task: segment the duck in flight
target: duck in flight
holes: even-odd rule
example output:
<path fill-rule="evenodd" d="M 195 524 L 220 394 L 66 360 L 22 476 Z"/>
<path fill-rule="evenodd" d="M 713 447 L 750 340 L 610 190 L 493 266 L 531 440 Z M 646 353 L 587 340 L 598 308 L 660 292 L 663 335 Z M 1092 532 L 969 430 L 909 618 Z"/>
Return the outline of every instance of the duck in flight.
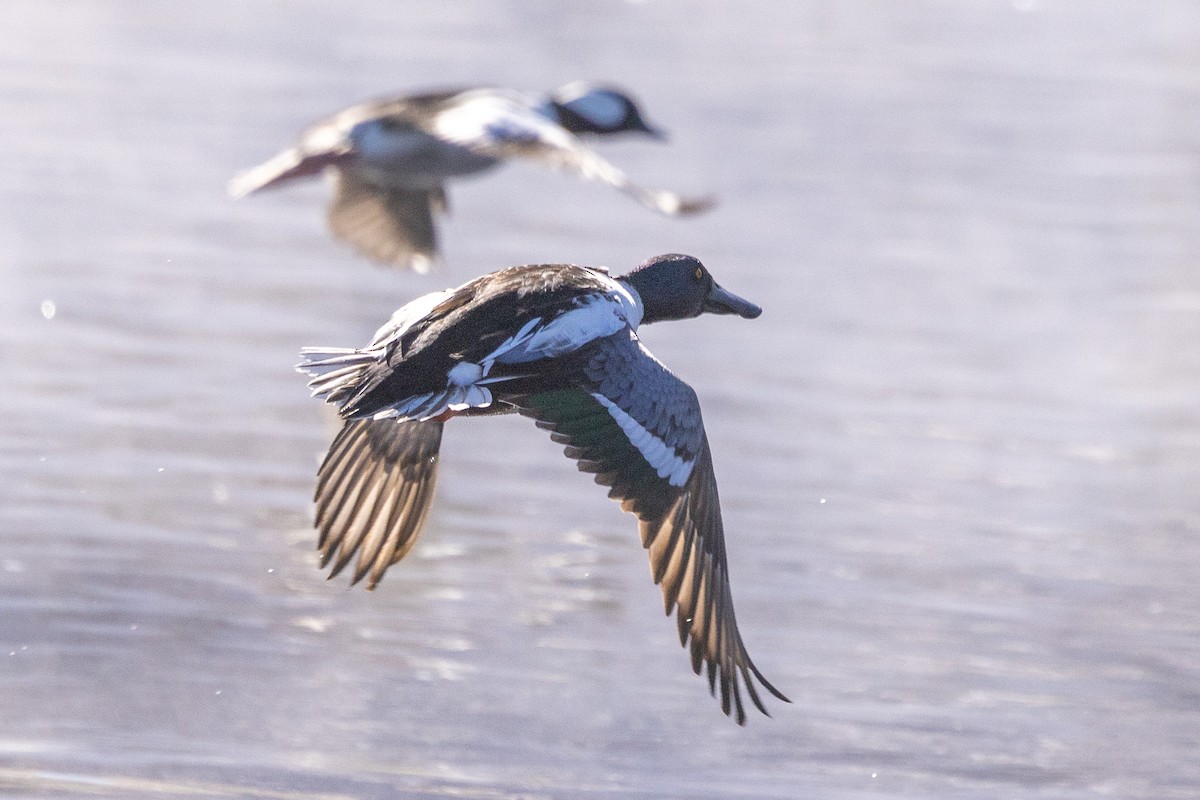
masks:
<path fill-rule="evenodd" d="M 712 206 L 712 198 L 688 199 L 672 192 L 642 187 L 580 141 L 580 136 L 607 136 L 630 132 L 664 140 L 663 131 L 647 123 L 635 102 L 625 93 L 611 87 L 579 82 L 567 85 L 545 99 L 536 99 L 510 89 L 482 88 L 426 93 L 355 105 L 307 129 L 295 145 L 232 179 L 228 192 L 239 197 L 330 169 L 336 181 L 328 216 L 332 231 L 362 254 L 378 262 L 426 272 L 439 255 L 435 216 L 448 210 L 446 184 L 450 180 L 488 170 L 509 159 L 533 161 L 581 178 L 606 183 L 666 216 L 695 214 Z"/>
<path fill-rule="evenodd" d="M 722 710 L 744 725 L 743 685 L 755 707 L 767 715 L 759 689 L 787 701 L 752 664 L 734 616 L 716 479 L 696 393 L 645 349 L 638 335 L 639 324 L 692 318 L 706 312 L 756 318 L 762 309 L 718 286 L 703 264 L 689 255 L 669 254 L 650 259 L 618 279 L 604 269 L 562 264 L 511 267 L 407 303 L 360 349 L 306 348 L 298 369 L 309 375 L 312 394 L 336 405 L 345 421 L 319 469 L 315 500 L 321 562 L 332 578 L 353 562 L 352 583 L 365 579 L 370 589 L 412 548 L 432 502 L 443 424 L 453 417 L 516 412 L 533 419 L 619 503 L 638 518 L 642 545 L 648 550 L 653 578 L 662 588 L 666 613 L 676 612 L 680 642 L 689 649 L 694 672 L 706 668 L 711 693 L 719 691 Z"/>

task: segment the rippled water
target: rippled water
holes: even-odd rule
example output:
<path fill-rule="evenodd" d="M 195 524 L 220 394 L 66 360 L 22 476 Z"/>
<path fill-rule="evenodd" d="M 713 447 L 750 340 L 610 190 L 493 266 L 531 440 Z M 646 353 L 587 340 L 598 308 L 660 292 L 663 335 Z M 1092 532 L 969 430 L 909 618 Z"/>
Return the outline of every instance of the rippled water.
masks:
<path fill-rule="evenodd" d="M 5 378 L 0 404 L 0 794 L 13 797 L 926 798 L 1193 798 L 1200 789 L 1200 499 L 1200 9 L 1193 4 L 718 2 L 135 2 L 9 0 L 0 13 L 0 330 Z M 625 267 L 670 249 L 699 254 L 724 284 L 767 308 L 760 321 L 713 318 L 649 329 L 644 340 L 700 393 L 717 462 L 741 629 L 761 669 L 795 701 L 740 729 L 723 717 L 672 638 L 632 523 L 524 419 L 466 420 L 447 431 L 439 498 L 421 546 L 373 594 L 325 580 L 315 566 L 308 496 L 332 424 L 290 368 L 301 344 L 357 345 L 402 301 L 503 265 L 552 259 Z M 222 192 L 228 176 L 272 153 L 308 122 L 355 100 L 405 88 L 482 81 L 546 89 L 583 76 L 630 85 L 674 137 L 670 147 L 626 141 L 602 149 L 647 184 L 721 195 L 722 206 L 697 221 L 662 220 L 607 189 L 516 166 L 454 189 L 445 271 L 428 279 L 373 269 L 326 236 L 317 184 L 232 203 Z"/>

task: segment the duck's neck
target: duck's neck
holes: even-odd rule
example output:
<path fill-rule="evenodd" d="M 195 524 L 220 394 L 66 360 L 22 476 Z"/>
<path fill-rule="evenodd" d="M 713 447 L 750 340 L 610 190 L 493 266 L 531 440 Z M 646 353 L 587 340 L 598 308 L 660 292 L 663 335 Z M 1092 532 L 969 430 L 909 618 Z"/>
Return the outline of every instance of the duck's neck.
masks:
<path fill-rule="evenodd" d="M 653 279 L 643 270 L 636 270 L 618 279 L 620 283 L 627 287 L 640 313 L 640 324 L 648 324 L 672 318 L 665 314 L 666 309 L 660 308 L 654 301 L 655 293 L 653 287 Z"/>
<path fill-rule="evenodd" d="M 540 115 L 556 123 L 561 124 L 559 109 L 560 107 L 554 100 L 547 98 L 533 106 L 533 110 Z"/>
<path fill-rule="evenodd" d="M 552 99 L 548 99 L 545 103 L 538 107 L 538 112 L 547 117 L 574 135 L 603 132 L 587 119 L 564 105 L 559 103 Z"/>

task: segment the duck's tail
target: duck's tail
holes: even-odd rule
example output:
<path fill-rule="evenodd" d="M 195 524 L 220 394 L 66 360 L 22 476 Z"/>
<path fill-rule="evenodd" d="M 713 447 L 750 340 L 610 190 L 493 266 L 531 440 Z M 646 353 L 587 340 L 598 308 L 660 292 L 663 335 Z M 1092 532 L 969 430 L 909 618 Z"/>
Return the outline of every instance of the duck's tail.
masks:
<path fill-rule="evenodd" d="M 445 387 L 400 398 L 381 396 L 376 391 L 383 380 L 379 351 L 336 348 L 304 348 L 301 352 L 302 362 L 296 366 L 297 370 L 312 377 L 308 384 L 313 395 L 337 406 L 344 419 L 376 419 L 393 418 L 403 421 L 441 420 L 458 413 L 473 413 L 492 407 L 494 397 L 489 387 L 494 384 L 513 381 L 529 376 L 524 374 L 487 377 L 485 367 L 471 362 L 461 361 L 448 372 Z"/>
<path fill-rule="evenodd" d="M 371 367 L 378 365 L 378 354 L 349 348 L 320 348 L 314 347 L 301 349 L 301 362 L 295 366 L 297 371 L 310 376 L 309 387 L 313 396 L 342 408 L 355 396 L 367 381 Z"/>

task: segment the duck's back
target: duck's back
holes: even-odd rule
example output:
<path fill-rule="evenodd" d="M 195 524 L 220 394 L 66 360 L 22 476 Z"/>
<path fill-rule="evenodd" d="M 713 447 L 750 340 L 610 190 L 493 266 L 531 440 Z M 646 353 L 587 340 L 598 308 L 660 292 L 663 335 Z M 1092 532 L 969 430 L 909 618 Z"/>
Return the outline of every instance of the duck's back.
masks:
<path fill-rule="evenodd" d="M 378 333 L 375 341 L 386 348 L 385 356 L 365 375 L 348 413 L 369 415 L 407 397 L 444 388 L 448 372 L 461 362 L 481 363 L 537 319 L 547 323 L 562 314 L 577 308 L 587 299 L 613 291 L 614 281 L 598 269 L 562 264 L 515 266 L 478 278 L 446 294 L 428 312 L 414 320 L 406 317 L 402 308 L 395 319 L 403 320 L 390 331 L 386 328 Z"/>
<path fill-rule="evenodd" d="M 309 128 L 302 137 L 306 151 L 321 152 L 327 149 L 351 146 L 358 157 L 343 165 L 343 169 L 376 186 L 424 190 L 437 189 L 447 180 L 484 171 L 499 164 L 495 157 L 474 152 L 470 140 L 456 141 L 440 130 L 447 114 L 455 115 L 464 107 L 483 98 L 492 98 L 512 104 L 516 100 L 503 90 L 484 88 L 462 88 L 435 91 L 368 102 L 353 106 Z"/>
<path fill-rule="evenodd" d="M 388 118 L 398 125 L 409 124 L 415 126 L 451 106 L 460 98 L 474 90 L 464 87 L 452 89 L 436 90 L 415 94 L 370 100 L 344 109 L 336 114 L 312 125 L 304 134 L 306 136 L 329 127 L 336 127 L 346 131 L 366 119 Z"/>

